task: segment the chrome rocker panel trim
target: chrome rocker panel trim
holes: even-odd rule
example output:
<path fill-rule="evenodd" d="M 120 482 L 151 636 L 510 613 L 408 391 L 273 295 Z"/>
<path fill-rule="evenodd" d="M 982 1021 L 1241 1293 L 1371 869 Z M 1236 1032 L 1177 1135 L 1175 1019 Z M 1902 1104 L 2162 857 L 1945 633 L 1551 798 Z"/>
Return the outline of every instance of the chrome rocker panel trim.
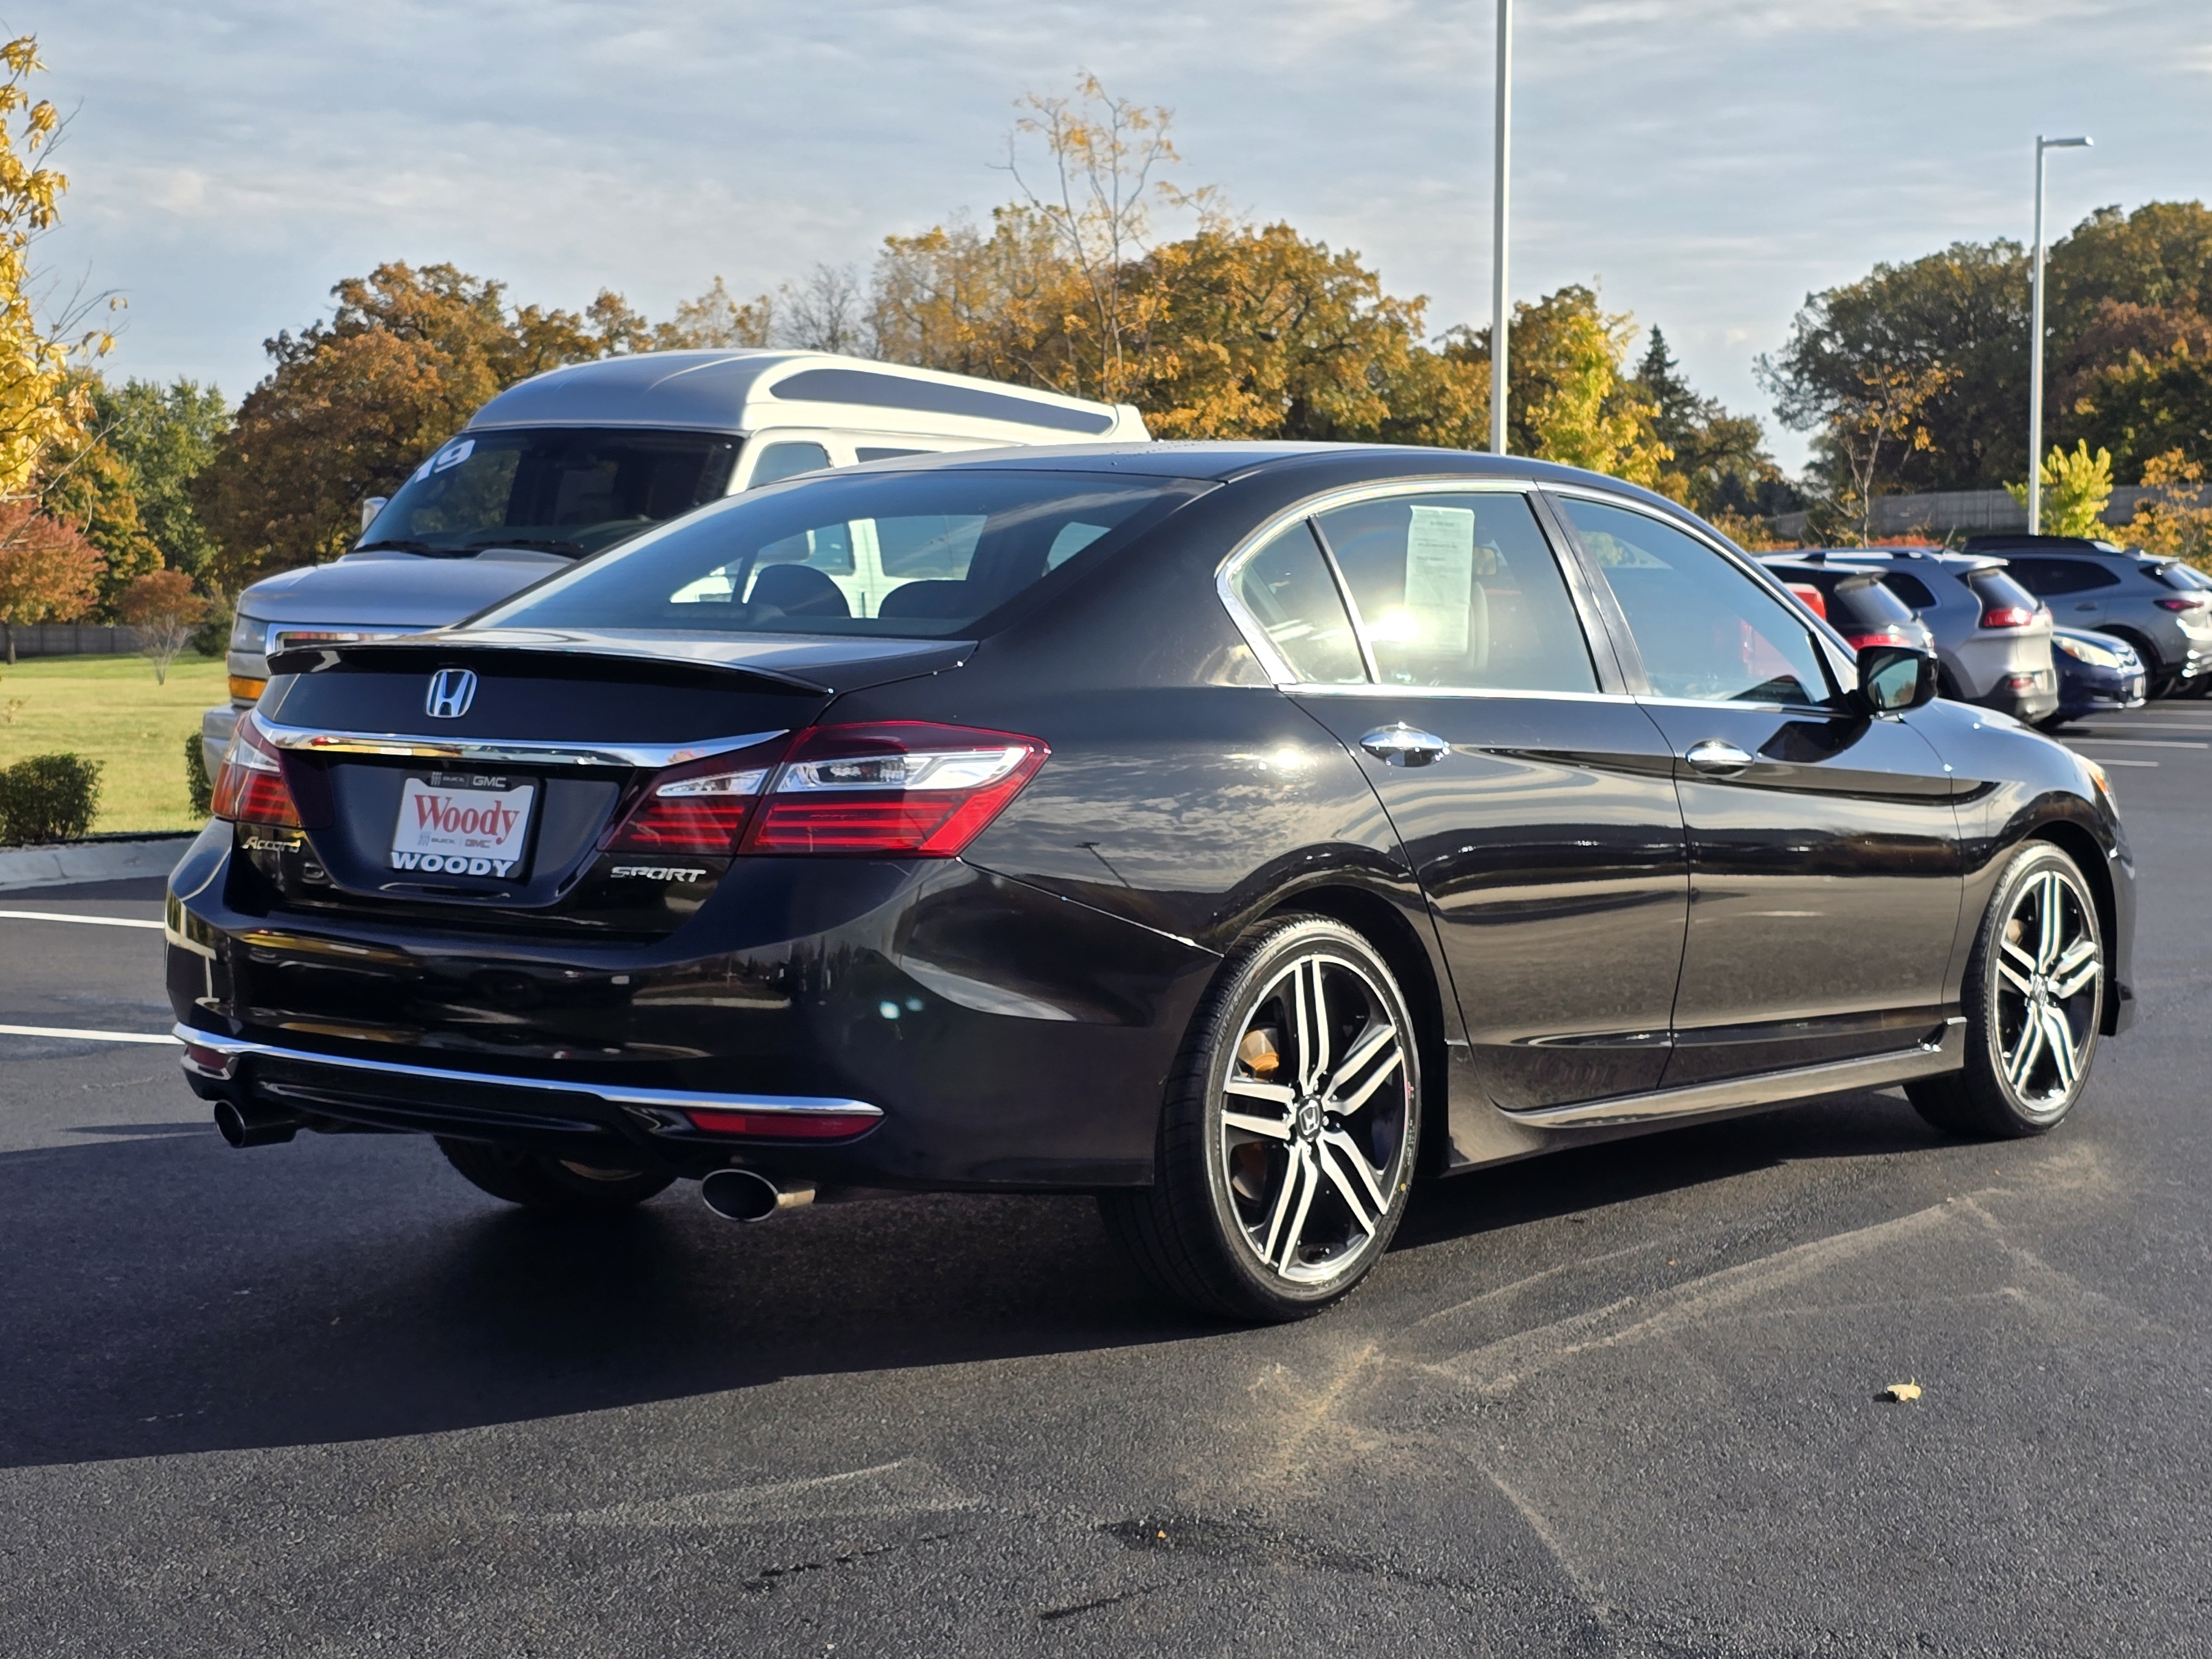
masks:
<path fill-rule="evenodd" d="M 522 739 L 441 739 L 416 735 L 342 732 L 283 726 L 256 714 L 258 729 L 277 748 L 313 753 L 356 754 L 448 760 L 472 763 L 562 764 L 655 769 L 751 747 L 785 735 L 787 729 L 726 737 L 706 738 L 676 744 L 547 743 Z"/>
<path fill-rule="evenodd" d="M 289 1061 L 428 1081 L 565 1093 L 623 1107 L 681 1110 L 691 1108 L 796 1116 L 823 1115 L 882 1118 L 882 1109 L 858 1100 L 822 1097 L 753 1095 L 588 1085 L 572 1081 L 485 1073 L 331 1054 L 222 1036 L 179 1023 L 173 1035 L 188 1048 L 180 1062 L 184 1070 L 204 1078 L 228 1081 L 234 1075 L 239 1059 L 252 1055 L 265 1055 Z M 221 1068 L 209 1068 L 193 1059 L 191 1048 L 215 1052 L 225 1059 Z"/>
<path fill-rule="evenodd" d="M 1947 1020 L 1940 1036 L 1904 1051 L 1829 1062 L 1791 1070 L 1579 1103 L 1504 1113 L 1511 1121 L 1548 1127 L 1635 1124 L 1791 1103 L 1820 1095 L 1878 1087 L 1960 1069 L 1965 1061 L 1965 1020 L 1956 1015 Z"/>

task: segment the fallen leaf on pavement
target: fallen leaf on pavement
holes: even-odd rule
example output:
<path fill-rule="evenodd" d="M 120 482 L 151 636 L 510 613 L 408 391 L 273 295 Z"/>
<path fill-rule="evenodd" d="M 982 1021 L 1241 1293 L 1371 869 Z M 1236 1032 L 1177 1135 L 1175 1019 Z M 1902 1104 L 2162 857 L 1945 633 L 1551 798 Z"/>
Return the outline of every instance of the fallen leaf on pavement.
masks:
<path fill-rule="evenodd" d="M 1909 1402 L 1917 1401 L 1921 1397 L 1922 1389 L 1916 1381 L 1891 1384 L 1884 1391 L 1885 1397 L 1894 1402 Z"/>

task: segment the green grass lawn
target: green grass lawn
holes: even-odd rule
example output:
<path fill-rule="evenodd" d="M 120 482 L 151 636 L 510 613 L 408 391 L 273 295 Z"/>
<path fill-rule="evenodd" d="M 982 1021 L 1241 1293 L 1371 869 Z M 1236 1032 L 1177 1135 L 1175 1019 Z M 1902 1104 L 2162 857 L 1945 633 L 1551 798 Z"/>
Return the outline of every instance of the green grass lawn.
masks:
<path fill-rule="evenodd" d="M 190 811 L 184 757 L 185 738 L 198 732 L 203 710 L 228 699 L 225 663 L 186 653 L 169 666 L 166 684 L 157 684 L 150 660 L 136 655 L 26 659 L 11 667 L 0 666 L 0 765 L 43 752 L 73 751 L 102 763 L 100 805 L 94 832 L 190 830 L 200 826 Z"/>

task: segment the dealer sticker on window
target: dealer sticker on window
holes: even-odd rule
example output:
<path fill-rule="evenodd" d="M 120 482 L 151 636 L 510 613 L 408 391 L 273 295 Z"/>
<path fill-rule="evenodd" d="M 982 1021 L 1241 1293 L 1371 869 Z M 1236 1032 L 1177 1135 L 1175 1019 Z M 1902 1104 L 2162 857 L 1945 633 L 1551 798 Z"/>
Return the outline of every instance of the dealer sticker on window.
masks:
<path fill-rule="evenodd" d="M 410 777 L 405 780 L 391 853 L 392 867 L 398 870 L 506 878 L 517 868 L 522 858 L 536 786 L 526 783 L 510 787 L 466 787 L 442 777 Z M 471 776 L 469 783 L 503 785 L 506 780 Z"/>

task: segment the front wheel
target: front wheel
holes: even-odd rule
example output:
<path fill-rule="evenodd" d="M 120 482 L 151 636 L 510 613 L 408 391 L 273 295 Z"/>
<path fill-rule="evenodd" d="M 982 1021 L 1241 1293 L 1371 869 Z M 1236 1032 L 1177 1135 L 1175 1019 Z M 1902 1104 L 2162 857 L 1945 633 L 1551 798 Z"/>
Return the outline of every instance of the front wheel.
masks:
<path fill-rule="evenodd" d="M 1309 1316 L 1349 1292 L 1382 1255 L 1402 1216 L 1418 1152 L 1419 1081 L 1417 1038 L 1406 1001 L 1388 965 L 1360 934 L 1331 919 L 1303 915 L 1262 924 L 1233 951 L 1196 1015 L 1167 1091 L 1152 1188 L 1101 1195 L 1106 1222 L 1152 1280 L 1200 1310 L 1239 1319 L 1281 1322 Z"/>
<path fill-rule="evenodd" d="M 450 1164 L 471 1183 L 492 1196 L 530 1209 L 572 1215 L 602 1215 L 626 1210 L 653 1197 L 671 1184 L 672 1177 L 628 1169 L 605 1168 L 556 1158 L 552 1155 L 440 1136 L 436 1142 Z"/>
<path fill-rule="evenodd" d="M 1928 1121 L 1952 1133 L 2004 1138 L 2040 1134 L 2057 1124 L 2076 1103 L 2086 1085 L 2103 1018 L 2105 974 L 2100 918 L 2093 893 L 2074 860 L 2056 846 L 2039 841 L 2021 849 L 1997 884 L 1970 957 L 1961 1001 L 1966 1022 L 1966 1066 L 1960 1073 L 1907 1083 L 1907 1097 Z"/>

